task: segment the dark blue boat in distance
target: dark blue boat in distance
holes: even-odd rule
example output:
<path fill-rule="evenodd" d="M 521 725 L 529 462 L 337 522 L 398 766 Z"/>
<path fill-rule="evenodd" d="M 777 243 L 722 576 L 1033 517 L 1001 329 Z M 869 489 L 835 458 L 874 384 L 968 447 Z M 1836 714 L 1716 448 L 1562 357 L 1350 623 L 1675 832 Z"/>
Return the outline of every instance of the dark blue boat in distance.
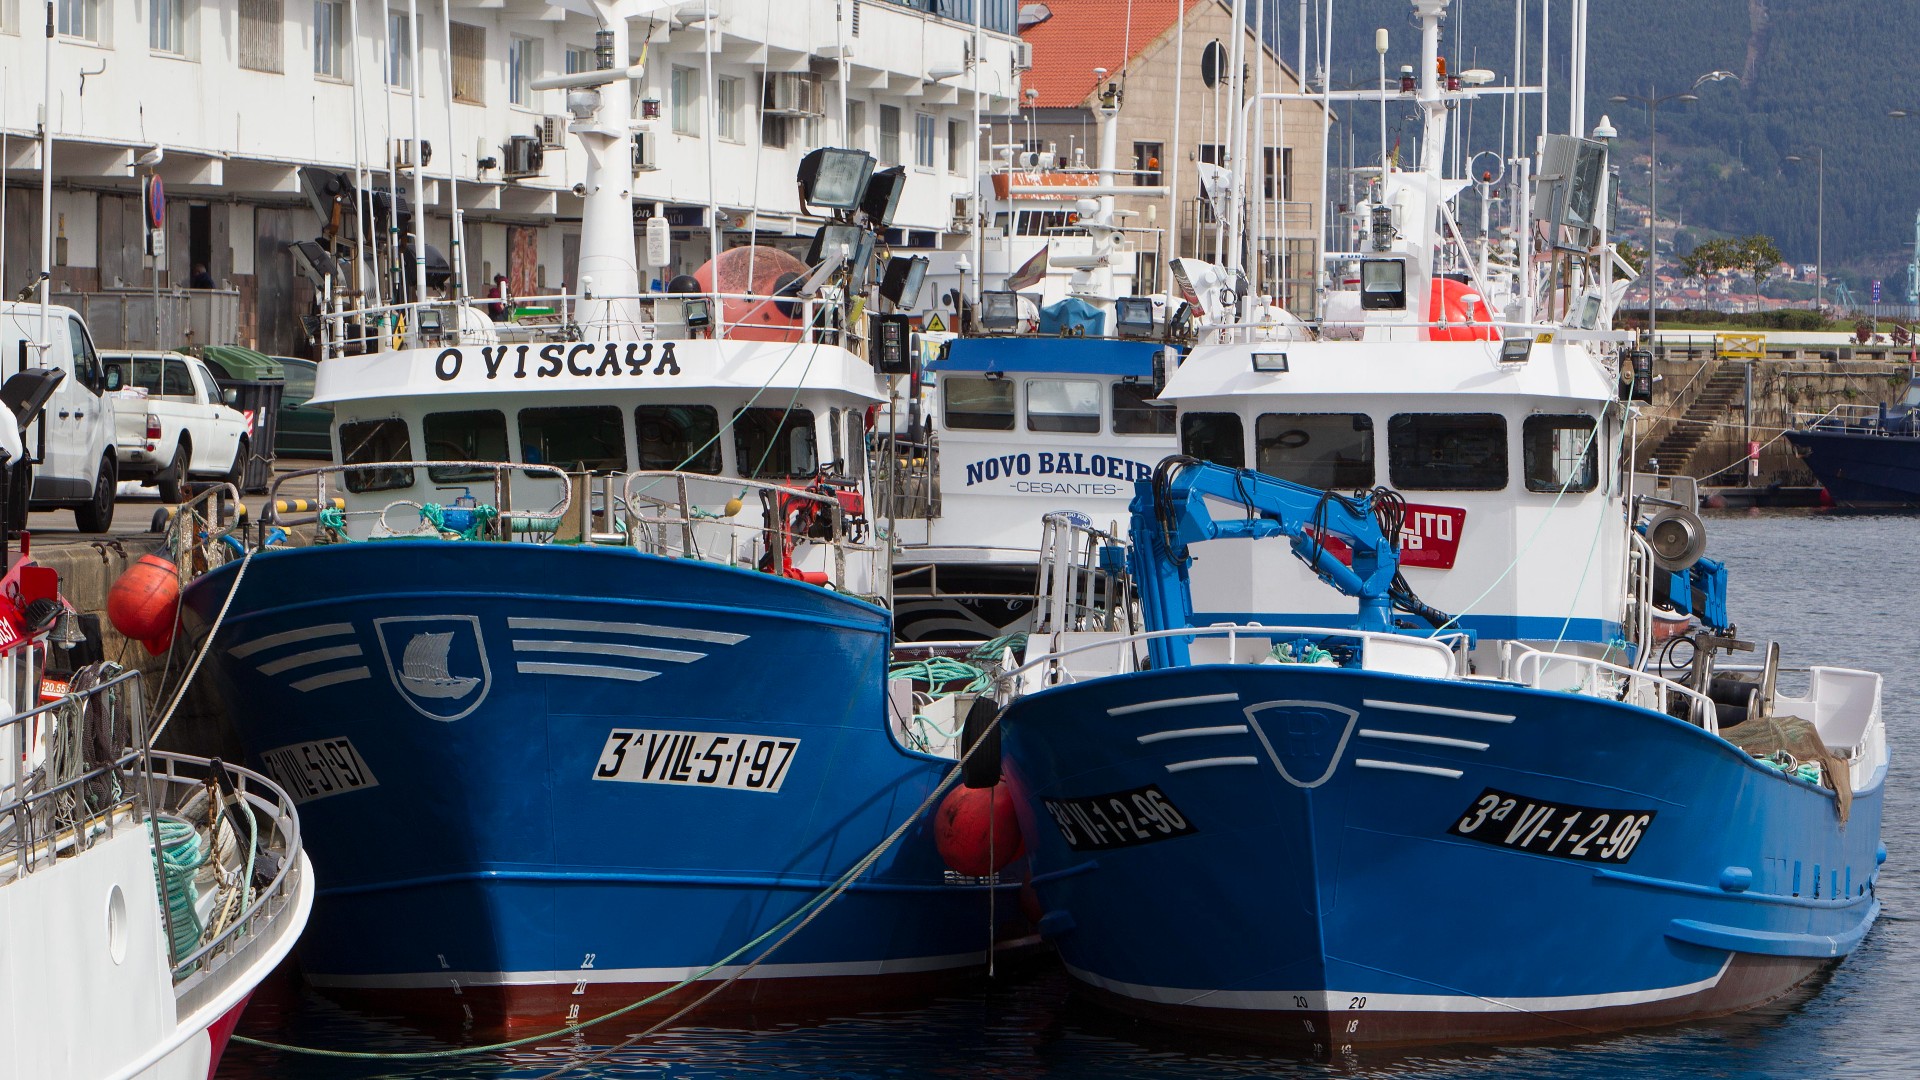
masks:
<path fill-rule="evenodd" d="M 1888 406 L 1866 407 L 1841 405 L 1784 434 L 1837 505 L 1857 508 L 1920 509 L 1920 377 L 1910 381 L 1900 401 Z"/>

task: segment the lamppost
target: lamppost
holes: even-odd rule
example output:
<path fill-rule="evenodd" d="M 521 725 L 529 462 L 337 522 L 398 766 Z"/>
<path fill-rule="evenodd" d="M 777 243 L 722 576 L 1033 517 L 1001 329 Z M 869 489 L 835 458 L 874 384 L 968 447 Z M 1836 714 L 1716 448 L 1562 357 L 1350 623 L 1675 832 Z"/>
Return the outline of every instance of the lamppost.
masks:
<path fill-rule="evenodd" d="M 1615 94 L 1608 100 L 1617 103 L 1637 103 L 1646 106 L 1649 119 L 1650 160 L 1649 235 L 1647 274 L 1648 283 L 1649 341 L 1653 340 L 1657 327 L 1657 191 L 1658 158 L 1657 153 L 1657 111 L 1665 103 L 1698 101 L 1699 97 L 1693 91 L 1705 83 L 1731 79 L 1738 81 L 1738 76 L 1731 72 L 1716 70 L 1696 78 L 1688 90 L 1662 95 L 1654 95 L 1650 86 L 1647 95 Z"/>
<path fill-rule="evenodd" d="M 1824 147 L 1815 148 L 1815 157 L 1817 169 L 1816 222 L 1816 311 L 1823 311 L 1824 266 L 1823 253 L 1824 225 Z M 1803 154 L 1788 154 L 1784 160 L 1798 163 L 1807 160 Z M 1904 112 L 1895 109 L 1890 115 L 1905 116 Z"/>

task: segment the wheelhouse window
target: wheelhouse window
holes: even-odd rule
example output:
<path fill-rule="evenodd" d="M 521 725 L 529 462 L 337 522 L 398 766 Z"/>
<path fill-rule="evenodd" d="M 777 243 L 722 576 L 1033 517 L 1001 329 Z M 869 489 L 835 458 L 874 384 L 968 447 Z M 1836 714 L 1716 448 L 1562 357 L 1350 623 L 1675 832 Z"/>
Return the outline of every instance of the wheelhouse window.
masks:
<path fill-rule="evenodd" d="M 1009 380 L 959 377 L 942 377 L 940 384 L 946 426 L 950 429 L 1012 431 L 1015 427 L 1015 386 Z"/>
<path fill-rule="evenodd" d="M 1549 493 L 1593 491 L 1598 483 L 1597 455 L 1594 418 L 1583 415 L 1536 415 L 1525 418 L 1522 428 L 1524 480 L 1528 491 Z"/>
<path fill-rule="evenodd" d="M 1337 490 L 1357 490 L 1373 486 L 1375 477 L 1372 418 L 1365 414 L 1314 414 L 1266 413 L 1256 420 L 1255 445 L 1256 470 L 1268 475 L 1317 488 Z"/>
<path fill-rule="evenodd" d="M 1181 417 L 1180 429 L 1182 454 L 1233 468 L 1242 468 L 1245 464 L 1244 431 L 1240 416 L 1229 413 L 1189 413 Z"/>
<path fill-rule="evenodd" d="M 1146 383 L 1115 382 L 1112 386 L 1112 429 L 1115 434 L 1170 435 L 1175 431 L 1176 411 L 1169 405 L 1153 404 L 1154 390 Z"/>
<path fill-rule="evenodd" d="M 719 425 L 717 410 L 709 405 L 642 405 L 635 408 L 638 466 L 641 470 L 687 471 L 713 475 L 722 472 L 722 450 L 718 439 Z"/>
<path fill-rule="evenodd" d="M 413 456 L 406 422 L 398 417 L 377 420 L 344 422 L 338 430 L 343 463 L 349 465 L 411 460 Z M 360 493 L 408 488 L 414 484 L 413 470 L 405 468 L 349 470 L 346 474 L 345 484 L 349 492 Z"/>
<path fill-rule="evenodd" d="M 1099 432 L 1101 419 L 1101 384 L 1091 380 L 1070 380 L 1036 379 L 1027 382 L 1027 429 L 1038 432 L 1073 433 L 1090 434 Z"/>
<path fill-rule="evenodd" d="M 1389 421 L 1388 446 L 1392 482 L 1397 488 L 1431 490 L 1502 490 L 1507 484 L 1508 456 L 1505 418 L 1498 414 L 1433 414 L 1398 414 Z"/>
<path fill-rule="evenodd" d="M 423 424 L 426 461 L 504 462 L 510 459 L 505 414 L 497 410 L 473 410 L 427 414 Z M 429 479 L 436 484 L 474 483 L 491 480 L 495 474 L 493 470 L 463 466 L 437 466 L 428 468 Z"/>
<path fill-rule="evenodd" d="M 613 405 L 528 408 L 520 410 L 518 420 L 522 457 L 526 463 L 551 465 L 572 472 L 608 473 L 626 468 L 625 440 L 620 410 Z"/>
<path fill-rule="evenodd" d="M 751 408 L 736 412 L 734 431 L 737 457 L 741 474 L 750 479 L 780 478 L 812 475 L 818 471 L 819 465 L 813 415 L 805 409 Z"/>

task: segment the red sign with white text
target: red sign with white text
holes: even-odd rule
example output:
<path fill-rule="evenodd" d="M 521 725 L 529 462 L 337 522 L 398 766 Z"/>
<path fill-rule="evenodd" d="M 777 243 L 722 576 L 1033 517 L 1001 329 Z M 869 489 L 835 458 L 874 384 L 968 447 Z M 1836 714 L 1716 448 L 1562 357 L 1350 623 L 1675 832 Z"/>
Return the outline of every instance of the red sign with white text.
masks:
<path fill-rule="evenodd" d="M 1451 570 L 1456 558 L 1466 512 L 1463 508 L 1407 503 L 1400 536 L 1400 557 L 1402 566 Z M 1336 537 L 1327 537 L 1326 548 L 1344 564 L 1351 565 L 1351 551 L 1349 546 Z"/>

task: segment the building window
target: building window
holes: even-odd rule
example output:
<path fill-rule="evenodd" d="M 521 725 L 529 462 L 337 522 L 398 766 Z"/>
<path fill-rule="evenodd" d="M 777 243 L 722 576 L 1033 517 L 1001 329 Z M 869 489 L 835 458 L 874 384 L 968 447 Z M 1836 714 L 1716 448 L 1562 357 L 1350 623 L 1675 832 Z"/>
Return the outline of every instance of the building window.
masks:
<path fill-rule="evenodd" d="M 851 149 L 866 149 L 866 134 L 865 103 L 860 101 L 854 101 L 847 104 L 847 129 L 845 133 L 845 147 Z"/>
<path fill-rule="evenodd" d="M 251 70 L 277 73 L 283 71 L 282 55 L 284 27 L 282 0 L 238 0 L 239 28 L 238 52 L 240 67 Z"/>
<path fill-rule="evenodd" d="M 783 149 L 789 144 L 789 120 L 799 119 L 763 112 L 761 118 L 761 141 L 763 146 L 770 148 Z"/>
<path fill-rule="evenodd" d="M 742 79 L 723 76 L 715 80 L 715 122 L 716 134 L 720 139 L 731 142 L 740 142 L 739 115 L 741 104 Z"/>
<path fill-rule="evenodd" d="M 1287 200 L 1292 199 L 1292 148 L 1265 147 L 1265 174 L 1263 178 L 1263 189 L 1265 198 Z"/>
<path fill-rule="evenodd" d="M 681 135 L 696 136 L 700 134 L 699 111 L 698 74 L 694 68 L 675 66 L 671 70 L 672 127 L 674 132 Z"/>
<path fill-rule="evenodd" d="M 510 39 L 508 62 L 509 103 L 518 107 L 532 109 L 535 102 L 535 93 L 530 84 L 541 73 L 542 55 L 542 42 L 536 39 L 516 36 Z"/>
<path fill-rule="evenodd" d="M 1271 476 L 1320 489 L 1355 490 L 1371 487 L 1374 482 L 1373 422 L 1368 414 L 1311 414 L 1267 413 L 1256 420 L 1255 442 L 1256 470 Z"/>
<path fill-rule="evenodd" d="M 325 78 L 343 80 L 347 78 L 345 47 L 349 36 L 344 3 L 339 0 L 316 0 L 314 7 L 314 73 Z"/>
<path fill-rule="evenodd" d="M 1161 160 L 1164 146 L 1158 142 L 1133 142 L 1133 159 L 1134 183 L 1138 186 L 1156 186 L 1162 183 Z"/>
<path fill-rule="evenodd" d="M 1498 414 L 1398 414 L 1389 420 L 1388 443 L 1391 482 L 1395 487 L 1408 490 L 1502 490 L 1508 482 L 1508 459 L 1505 418 Z"/>
<path fill-rule="evenodd" d="M 972 141 L 964 138 L 964 126 L 962 120 L 950 119 L 947 124 L 947 170 L 952 174 L 960 174 L 965 164 L 964 156 Z"/>
<path fill-rule="evenodd" d="M 56 22 L 58 31 L 61 35 L 96 43 L 100 42 L 99 12 L 100 0 L 59 0 Z"/>
<path fill-rule="evenodd" d="M 403 89 L 411 89 L 413 84 L 413 37 L 408 19 L 404 13 L 389 11 L 388 28 L 388 47 L 385 77 L 388 86 Z"/>
<path fill-rule="evenodd" d="M 877 154 L 880 164 L 888 165 L 901 163 L 901 109 L 895 106 L 879 105 L 879 137 Z"/>
<path fill-rule="evenodd" d="M 564 74 L 572 74 L 596 70 L 594 53 L 592 49 L 572 46 L 564 48 Z"/>
<path fill-rule="evenodd" d="M 154 51 L 180 56 L 191 56 L 189 33 L 193 0 L 149 0 L 149 47 Z"/>
<path fill-rule="evenodd" d="M 486 35 L 485 28 L 454 22 L 451 26 L 451 39 L 453 95 L 455 101 L 470 104 L 484 104 L 484 90 Z"/>
<path fill-rule="evenodd" d="M 935 166 L 937 146 L 937 133 L 936 119 L 932 114 L 916 113 L 915 162 L 918 168 L 931 170 Z"/>

